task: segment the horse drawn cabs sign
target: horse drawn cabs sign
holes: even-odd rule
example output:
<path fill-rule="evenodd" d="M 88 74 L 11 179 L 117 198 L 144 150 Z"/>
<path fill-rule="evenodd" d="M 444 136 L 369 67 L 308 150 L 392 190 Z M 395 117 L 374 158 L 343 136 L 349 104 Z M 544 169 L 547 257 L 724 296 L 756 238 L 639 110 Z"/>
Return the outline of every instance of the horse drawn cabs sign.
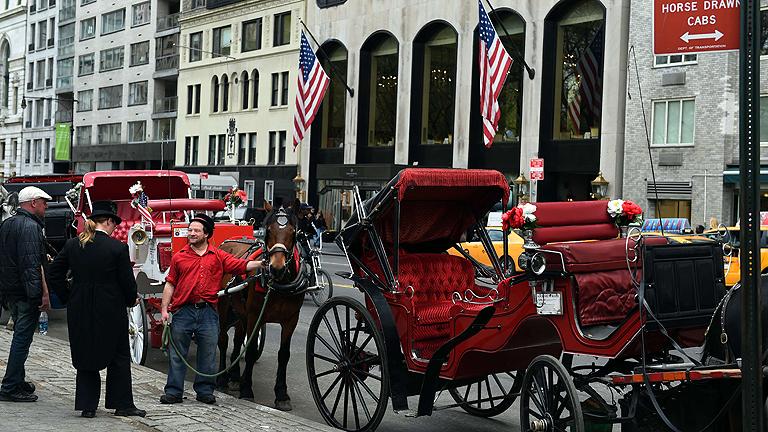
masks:
<path fill-rule="evenodd" d="M 508 277 L 489 240 L 482 219 L 497 201 L 507 202 L 509 191 L 506 179 L 499 172 L 476 170 L 405 169 L 376 195 L 364 202 L 356 195 L 354 214 L 336 239 L 353 267 L 347 276 L 365 296 L 365 304 L 341 295 L 326 301 L 315 314 L 308 333 L 306 360 L 312 394 L 324 420 L 336 428 L 358 431 L 375 430 L 391 401 L 394 411 L 411 416 L 432 415 L 440 392 L 447 391 L 455 402 L 446 407 L 459 407 L 476 416 L 490 417 L 504 412 L 519 398 L 521 431 L 584 431 L 590 425 L 630 424 L 660 404 L 659 414 L 680 399 L 699 404 L 706 397 L 721 401 L 718 417 L 732 405 L 741 375 L 720 335 L 739 333 L 725 320 L 728 311 L 721 244 L 715 241 L 672 243 L 662 236 L 641 236 L 639 231 L 621 239 L 604 201 L 535 204 L 536 228 L 521 265 L 525 270 Z M 492 269 L 471 259 L 444 253 L 468 233 L 475 230 L 492 258 Z M 652 414 L 658 430 L 677 421 L 677 416 Z M 584 366 L 574 356 L 583 355 L 598 359 Z M 713 391 L 684 393 L 702 383 Z M 692 358 L 689 347 L 703 347 L 704 354 Z M 418 396 L 416 407 L 409 405 L 408 396 Z M 486 279 L 490 272 L 492 284 L 477 282 Z"/>

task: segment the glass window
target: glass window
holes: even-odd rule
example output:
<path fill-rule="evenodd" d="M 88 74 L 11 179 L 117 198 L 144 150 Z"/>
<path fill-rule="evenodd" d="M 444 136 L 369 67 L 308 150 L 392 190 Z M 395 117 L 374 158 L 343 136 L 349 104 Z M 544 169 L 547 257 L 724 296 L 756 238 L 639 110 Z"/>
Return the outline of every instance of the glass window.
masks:
<path fill-rule="evenodd" d="M 190 44 L 189 61 L 191 62 L 200 61 L 202 58 L 202 32 L 190 33 Z"/>
<path fill-rule="evenodd" d="M 246 111 L 249 107 L 249 101 L 248 101 L 250 94 L 250 83 L 248 74 L 245 70 L 241 75 L 240 79 L 241 83 L 241 108 Z"/>
<path fill-rule="evenodd" d="M 217 164 L 222 166 L 225 162 L 226 139 L 226 135 L 225 134 L 218 135 L 217 158 Z"/>
<path fill-rule="evenodd" d="M 57 60 L 57 77 L 59 81 L 63 78 L 71 78 L 73 74 L 74 62 L 72 57 L 67 59 Z M 71 87 L 71 80 L 70 85 Z"/>
<path fill-rule="evenodd" d="M 249 143 L 248 160 L 248 164 L 255 164 L 256 162 L 257 139 L 257 133 L 249 133 L 248 136 Z"/>
<path fill-rule="evenodd" d="M 43 154 L 44 159 L 43 162 L 45 163 L 49 163 L 50 161 L 51 151 L 51 147 L 50 138 L 46 138 L 44 141 L 44 145 Z"/>
<path fill-rule="evenodd" d="M 520 142 L 522 117 L 523 86 L 525 70 L 522 66 L 513 64 L 510 68 L 498 99 L 500 115 L 497 132 L 494 138 L 494 143 L 513 143 Z M 515 47 L 523 56 L 525 47 L 525 23 L 519 15 L 511 13 L 500 13 L 492 17 L 495 23 L 500 21 L 510 34 L 499 35 L 505 47 L 510 51 Z"/>
<path fill-rule="evenodd" d="M 95 33 L 96 17 L 91 18 L 80 21 L 80 41 L 95 37 Z"/>
<path fill-rule="evenodd" d="M 198 136 L 194 136 L 192 140 L 192 151 L 191 164 L 194 165 L 198 165 L 198 158 L 199 142 L 199 138 Z"/>
<path fill-rule="evenodd" d="M 394 147 L 398 94 L 398 43 L 393 37 L 383 37 L 367 42 L 361 55 L 365 58 L 361 61 L 369 62 L 370 66 L 368 76 L 360 78 L 362 83 L 367 84 L 365 91 L 369 93 L 369 104 L 360 110 L 361 124 L 367 124 L 367 133 L 361 133 L 360 142 L 372 147 Z"/>
<path fill-rule="evenodd" d="M 221 107 L 224 112 L 228 111 L 229 105 L 229 91 L 230 89 L 228 75 L 223 75 L 221 79 L 221 83 L 222 101 Z"/>
<path fill-rule="evenodd" d="M 653 106 L 652 123 L 653 145 L 691 145 L 694 143 L 695 107 L 695 103 L 693 99 L 681 99 L 679 100 L 667 100 L 654 102 Z"/>
<path fill-rule="evenodd" d="M 141 142 L 146 142 L 146 121 L 135 121 L 133 122 L 128 122 L 128 143 Z"/>
<path fill-rule="evenodd" d="M 132 6 L 132 25 L 133 27 L 149 23 L 150 21 L 150 2 L 149 1 L 137 4 Z"/>
<path fill-rule="evenodd" d="M 120 47 L 103 50 L 100 53 L 100 67 L 99 71 L 102 72 L 122 68 L 124 60 L 124 47 L 120 46 Z"/>
<path fill-rule="evenodd" d="M 278 159 L 277 163 L 281 165 L 285 164 L 286 150 L 286 146 L 287 136 L 286 131 L 279 131 L 279 148 Z"/>
<path fill-rule="evenodd" d="M 103 87 L 99 89 L 99 109 L 105 109 L 114 108 L 122 106 L 122 93 L 123 89 L 122 85 L 115 85 L 117 86 Z"/>
<path fill-rule="evenodd" d="M 76 146 L 82 146 L 91 145 L 92 137 L 92 126 L 77 126 L 76 129 Z"/>
<path fill-rule="evenodd" d="M 555 74 L 555 103 L 553 139 L 558 140 L 599 138 L 600 128 L 602 102 L 602 80 L 604 37 L 604 10 L 600 2 L 593 0 L 581 0 L 557 24 L 557 36 Z"/>
<path fill-rule="evenodd" d="M 201 88 L 201 84 L 197 84 L 193 87 L 195 87 L 194 97 L 195 101 L 194 106 L 194 114 L 199 114 L 200 112 L 200 108 Z"/>
<path fill-rule="evenodd" d="M 421 78 L 422 92 L 423 96 L 421 105 L 420 138 L 417 142 L 430 145 L 453 144 L 453 133 L 455 106 L 457 50 L 457 36 L 452 28 L 446 26 L 440 29 L 435 29 L 427 39 L 420 41 L 423 46 L 423 62 L 424 66 Z"/>
<path fill-rule="evenodd" d="M 244 165 L 246 160 L 247 146 L 246 147 L 247 141 L 247 134 L 242 133 L 238 135 L 238 165 Z"/>
<path fill-rule="evenodd" d="M 102 27 L 101 34 L 106 34 L 115 32 L 124 29 L 125 23 L 125 9 L 122 9 L 111 12 L 102 15 Z"/>
<path fill-rule="evenodd" d="M 36 71 L 37 76 L 36 77 L 36 81 L 35 88 L 45 88 L 45 60 L 41 60 L 37 62 Z"/>
<path fill-rule="evenodd" d="M 98 125 L 98 140 L 97 144 L 121 144 L 121 123 L 111 123 L 109 124 L 104 124 Z"/>
<path fill-rule="evenodd" d="M 183 164 L 186 166 L 190 166 L 191 146 L 191 137 L 187 136 L 185 139 L 184 156 L 184 160 Z"/>
<path fill-rule="evenodd" d="M 150 44 L 149 41 L 135 43 L 130 45 L 130 66 L 144 65 L 149 63 L 149 48 Z"/>
<path fill-rule="evenodd" d="M 269 142 L 268 165 L 276 165 L 277 141 L 277 131 L 269 131 Z"/>
<path fill-rule="evenodd" d="M 654 66 L 657 67 L 676 66 L 680 65 L 697 64 L 697 54 L 680 54 L 678 55 L 660 55 L 654 57 Z"/>
<path fill-rule="evenodd" d="M 259 90 L 259 74 L 258 70 L 254 69 L 251 74 L 250 78 L 251 82 L 250 86 L 252 90 L 251 104 L 251 108 L 258 108 Z"/>
<path fill-rule="evenodd" d="M 271 106 L 274 106 L 273 107 L 278 105 L 279 89 L 279 74 L 277 73 L 272 73 L 272 85 L 271 102 Z"/>
<path fill-rule="evenodd" d="M 761 23 L 760 30 L 760 56 L 768 55 L 768 9 L 761 9 L 760 14 Z"/>
<path fill-rule="evenodd" d="M 216 135 L 209 135 L 208 156 L 208 165 L 214 165 L 215 163 L 216 151 Z"/>
<path fill-rule="evenodd" d="M 77 111 L 92 111 L 92 102 L 93 90 L 81 90 L 83 91 L 78 91 L 77 96 L 78 101 L 76 105 L 77 107 Z"/>
<path fill-rule="evenodd" d="M 289 78 L 289 72 L 281 72 L 281 80 L 282 84 L 281 95 L 281 105 L 285 106 L 288 104 L 288 100 Z"/>
<path fill-rule="evenodd" d="M 321 148 L 339 148 L 343 146 L 345 133 L 346 115 L 346 89 L 342 82 L 347 80 L 347 69 L 348 65 L 347 56 L 347 50 L 338 44 L 324 49 L 328 54 L 327 60 L 325 56 L 321 61 L 325 70 L 330 71 L 329 62 L 333 64 L 333 68 L 339 76 L 339 80 L 333 79 L 330 81 L 328 90 L 325 98 L 320 108 L 322 122 L 321 137 Z M 313 135 L 317 132 L 313 127 Z"/>
<path fill-rule="evenodd" d="M 42 49 L 46 48 L 47 44 L 47 32 L 48 28 L 47 23 L 46 21 L 43 21 L 38 24 L 39 33 L 38 44 L 38 49 Z"/>
<path fill-rule="evenodd" d="M 760 96 L 760 142 L 764 144 L 768 144 L 768 96 Z"/>
<path fill-rule="evenodd" d="M 93 74 L 94 70 L 94 53 L 79 56 L 78 76 L 80 76 Z"/>
<path fill-rule="evenodd" d="M 286 45 L 290 43 L 291 24 L 291 11 L 274 15 L 274 31 L 273 46 L 277 47 L 278 46 Z"/>
<path fill-rule="evenodd" d="M 148 81 L 140 81 L 140 82 L 129 83 L 129 98 L 128 105 L 141 105 L 147 103 L 147 99 Z"/>
<path fill-rule="evenodd" d="M 187 112 L 185 112 L 189 115 L 193 113 L 194 95 L 193 97 L 194 86 L 193 85 L 188 85 L 187 88 Z"/>
<path fill-rule="evenodd" d="M 35 139 L 33 142 L 33 163 L 40 163 L 41 161 L 42 151 L 41 146 L 42 148 L 42 139 Z"/>
<path fill-rule="evenodd" d="M 154 140 L 159 141 L 171 141 L 175 135 L 175 118 L 167 118 L 163 119 L 153 120 L 153 132 Z"/>
<path fill-rule="evenodd" d="M 212 57 L 228 56 L 230 54 L 231 40 L 231 26 L 225 26 L 223 27 L 215 28 L 213 31 L 213 48 Z"/>
<path fill-rule="evenodd" d="M 257 19 L 243 23 L 243 31 L 242 52 L 257 50 L 261 48 L 262 38 L 262 17 Z"/>

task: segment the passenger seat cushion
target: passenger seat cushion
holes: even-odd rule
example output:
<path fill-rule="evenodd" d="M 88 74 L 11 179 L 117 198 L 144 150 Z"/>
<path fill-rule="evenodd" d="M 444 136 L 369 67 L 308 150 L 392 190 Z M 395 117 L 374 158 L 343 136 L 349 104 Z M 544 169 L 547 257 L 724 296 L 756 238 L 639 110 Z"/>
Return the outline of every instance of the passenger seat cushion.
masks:
<path fill-rule="evenodd" d="M 610 324 L 619 322 L 626 318 L 637 305 L 636 298 L 636 291 L 632 283 L 629 271 L 626 269 L 577 274 L 574 275 L 576 286 L 577 299 L 576 300 L 580 323 L 585 326 Z M 638 272 L 637 278 L 641 277 Z"/>

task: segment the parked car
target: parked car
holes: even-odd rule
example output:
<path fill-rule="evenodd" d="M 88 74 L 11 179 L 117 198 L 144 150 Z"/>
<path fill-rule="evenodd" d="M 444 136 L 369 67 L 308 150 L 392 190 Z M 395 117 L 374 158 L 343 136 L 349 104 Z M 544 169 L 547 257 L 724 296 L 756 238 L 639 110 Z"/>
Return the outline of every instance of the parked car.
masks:
<path fill-rule="evenodd" d="M 740 243 L 740 227 L 726 227 L 727 232 L 723 241 L 727 243 L 732 249 L 731 255 L 724 258 L 725 264 L 726 286 L 731 287 L 740 281 L 740 261 L 739 257 Z M 768 274 L 768 226 L 761 224 L 760 243 L 760 268 L 762 274 Z M 722 233 L 716 229 L 705 231 L 704 235 L 717 240 Z"/>
<path fill-rule="evenodd" d="M 469 241 L 458 243 L 460 247 L 480 263 L 490 266 L 491 260 L 479 239 L 474 238 Z M 518 259 L 523 250 L 523 238 L 511 230 L 508 236 L 508 254 L 506 257 L 507 262 L 514 263 L 516 271 L 521 271 L 518 264 Z M 502 263 L 506 262 L 503 249 L 503 232 L 500 226 L 486 227 L 490 239 L 493 243 L 496 253 Z M 450 249 L 448 253 L 454 255 L 461 256 L 460 252 L 454 249 Z"/>

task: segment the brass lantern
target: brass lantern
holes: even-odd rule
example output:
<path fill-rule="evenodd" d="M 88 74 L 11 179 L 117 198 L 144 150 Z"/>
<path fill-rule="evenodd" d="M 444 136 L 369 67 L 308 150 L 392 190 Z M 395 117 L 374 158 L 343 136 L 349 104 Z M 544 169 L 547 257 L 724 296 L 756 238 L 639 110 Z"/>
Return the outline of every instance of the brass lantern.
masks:
<path fill-rule="evenodd" d="M 300 175 L 302 174 L 298 173 L 297 174 L 292 180 L 295 186 L 296 196 L 296 198 L 300 200 L 302 203 L 304 200 L 304 196 L 303 186 L 305 182 L 305 179 Z"/>
<path fill-rule="evenodd" d="M 595 179 L 591 181 L 591 185 L 592 191 L 591 197 L 596 200 L 605 200 L 609 199 L 608 192 L 608 187 L 609 183 L 603 176 L 600 171 L 598 175 Z"/>
<path fill-rule="evenodd" d="M 511 182 L 514 184 L 514 189 L 518 204 L 522 203 L 526 203 L 530 200 L 529 192 L 529 188 L 530 184 L 529 180 L 525 177 L 524 173 L 520 173 L 518 177 Z"/>

